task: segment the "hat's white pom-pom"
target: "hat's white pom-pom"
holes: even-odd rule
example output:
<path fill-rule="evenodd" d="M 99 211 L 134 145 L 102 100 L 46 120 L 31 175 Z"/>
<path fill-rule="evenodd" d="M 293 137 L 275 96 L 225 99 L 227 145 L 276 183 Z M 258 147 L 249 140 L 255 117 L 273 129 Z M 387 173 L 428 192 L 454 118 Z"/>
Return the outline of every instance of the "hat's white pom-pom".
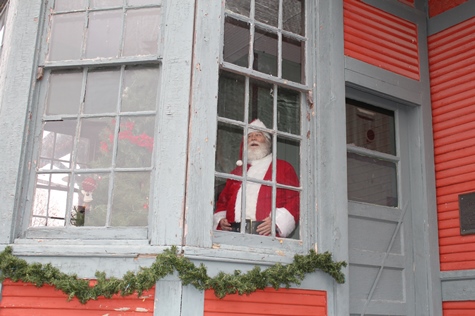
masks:
<path fill-rule="evenodd" d="M 242 166 L 243 164 L 242 160 L 238 160 L 236 163 L 237 166 Z"/>

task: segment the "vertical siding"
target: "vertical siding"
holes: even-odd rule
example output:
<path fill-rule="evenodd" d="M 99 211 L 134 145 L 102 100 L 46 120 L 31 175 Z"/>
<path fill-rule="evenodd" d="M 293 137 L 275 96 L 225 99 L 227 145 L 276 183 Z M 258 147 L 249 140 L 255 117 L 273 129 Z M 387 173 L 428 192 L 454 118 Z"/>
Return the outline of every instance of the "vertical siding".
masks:
<path fill-rule="evenodd" d="M 154 289 L 144 292 L 140 298 L 134 295 L 123 297 L 116 295 L 110 299 L 102 298 L 82 304 L 75 297 L 72 301 L 67 301 L 67 296 L 62 292 L 48 285 L 38 288 L 34 285 L 20 282 L 16 283 L 6 279 L 3 283 L 2 296 L 0 302 L 0 315 L 17 316 L 33 315 L 36 316 L 68 316 L 105 315 L 111 316 L 148 315 L 153 315 L 154 307 Z"/>
<path fill-rule="evenodd" d="M 450 316 L 475 315 L 475 302 L 473 301 L 455 301 L 451 302 L 444 302 L 442 307 L 443 309 L 443 315 L 446 316 Z"/>
<path fill-rule="evenodd" d="M 232 315 L 237 316 L 241 315 L 252 316 L 264 316 L 268 315 L 276 316 L 280 315 L 285 316 L 291 315 L 308 316 L 327 316 L 327 310 L 326 292 L 321 291 L 290 289 L 282 289 L 276 290 L 269 288 L 264 290 L 255 292 L 247 296 L 231 295 L 227 296 L 223 299 L 218 299 L 215 295 L 213 290 L 205 291 L 204 316 L 219 316 Z"/>
<path fill-rule="evenodd" d="M 358 0 L 344 0 L 344 47 L 345 55 L 384 69 L 416 80 L 420 80 L 417 28 L 415 24 L 395 16 L 373 7 Z"/>
<path fill-rule="evenodd" d="M 439 229 L 439 237 L 441 270 L 475 269 L 475 235 L 460 236 L 458 195 L 464 193 L 475 191 L 475 21 L 475 17 L 451 28 L 430 36 L 428 40 L 433 120 L 436 181 Z"/>
<path fill-rule="evenodd" d="M 429 0 L 429 13 L 430 17 L 432 17 L 444 12 L 461 4 L 467 1 L 468 0 Z"/>

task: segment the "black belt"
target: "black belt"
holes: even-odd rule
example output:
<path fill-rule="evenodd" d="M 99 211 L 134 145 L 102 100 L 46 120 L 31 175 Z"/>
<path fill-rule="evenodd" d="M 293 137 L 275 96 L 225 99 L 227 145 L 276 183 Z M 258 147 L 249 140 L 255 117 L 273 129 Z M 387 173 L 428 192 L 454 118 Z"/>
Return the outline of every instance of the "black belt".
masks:
<path fill-rule="evenodd" d="M 256 230 L 257 228 L 263 221 L 253 221 L 249 219 L 246 219 L 245 226 L 245 233 L 252 234 L 258 234 Z M 231 223 L 231 231 L 236 232 L 241 232 L 241 223 L 239 222 L 234 222 L 236 223 Z"/>

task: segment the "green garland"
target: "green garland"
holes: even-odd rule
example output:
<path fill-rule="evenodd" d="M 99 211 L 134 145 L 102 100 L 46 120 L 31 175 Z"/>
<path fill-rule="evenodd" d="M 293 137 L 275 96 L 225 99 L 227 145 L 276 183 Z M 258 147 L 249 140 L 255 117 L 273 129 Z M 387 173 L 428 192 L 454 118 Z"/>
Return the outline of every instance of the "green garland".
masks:
<path fill-rule="evenodd" d="M 153 287 L 158 280 L 176 272 L 184 285 L 191 285 L 200 290 L 213 289 L 217 297 L 222 298 L 229 294 L 249 294 L 259 289 L 263 289 L 270 286 L 278 290 L 283 284 L 287 289 L 293 284 L 300 284 L 306 274 L 314 272 L 318 269 L 329 274 L 340 284 L 345 282 L 345 276 L 341 271 L 342 267 L 346 267 L 346 262 L 334 262 L 330 253 L 317 254 L 312 250 L 306 255 L 295 255 L 293 263 L 283 265 L 278 263 L 262 271 L 258 266 L 245 273 L 235 269 L 234 274 L 219 273 L 214 277 L 208 277 L 206 268 L 202 263 L 198 268 L 187 258 L 177 253 L 177 247 L 173 246 L 157 256 L 155 261 L 150 268 L 142 268 L 136 273 L 128 271 L 121 280 L 113 277 L 107 278 L 105 272 L 96 272 L 97 284 L 91 287 L 88 280 L 80 279 L 74 274 L 66 274 L 49 264 L 34 263 L 30 264 L 14 255 L 11 247 L 6 247 L 4 251 L 0 253 L 0 282 L 7 278 L 15 282 L 21 281 L 34 284 L 38 287 L 48 284 L 53 286 L 67 294 L 69 299 L 76 297 L 83 304 L 92 299 L 96 300 L 100 295 L 110 299 L 115 294 L 126 296 L 137 292 L 140 297 L 144 291 Z"/>

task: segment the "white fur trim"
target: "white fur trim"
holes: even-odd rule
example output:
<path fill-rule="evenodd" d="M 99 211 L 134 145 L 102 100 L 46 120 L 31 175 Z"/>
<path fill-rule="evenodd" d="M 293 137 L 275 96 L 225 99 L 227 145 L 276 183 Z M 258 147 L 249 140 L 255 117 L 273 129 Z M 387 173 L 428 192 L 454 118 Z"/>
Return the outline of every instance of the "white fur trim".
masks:
<path fill-rule="evenodd" d="M 214 229 L 217 229 L 220 221 L 221 219 L 226 218 L 226 211 L 220 211 L 213 214 L 213 225 Z"/>
<path fill-rule="evenodd" d="M 277 208 L 276 211 L 276 223 L 278 232 L 281 237 L 286 237 L 290 235 L 295 228 L 296 227 L 294 218 L 290 212 L 285 208 Z"/>
<path fill-rule="evenodd" d="M 248 181 L 246 187 L 246 219 L 256 220 L 256 209 L 259 192 L 261 186 L 260 184 Z M 252 161 L 249 169 L 247 173 L 248 177 L 262 180 L 267 172 L 272 161 L 272 156 L 271 154 L 259 160 Z M 238 192 L 236 200 L 235 209 L 235 222 L 241 222 L 241 213 L 242 205 L 241 201 L 242 197 L 242 185 Z"/>

